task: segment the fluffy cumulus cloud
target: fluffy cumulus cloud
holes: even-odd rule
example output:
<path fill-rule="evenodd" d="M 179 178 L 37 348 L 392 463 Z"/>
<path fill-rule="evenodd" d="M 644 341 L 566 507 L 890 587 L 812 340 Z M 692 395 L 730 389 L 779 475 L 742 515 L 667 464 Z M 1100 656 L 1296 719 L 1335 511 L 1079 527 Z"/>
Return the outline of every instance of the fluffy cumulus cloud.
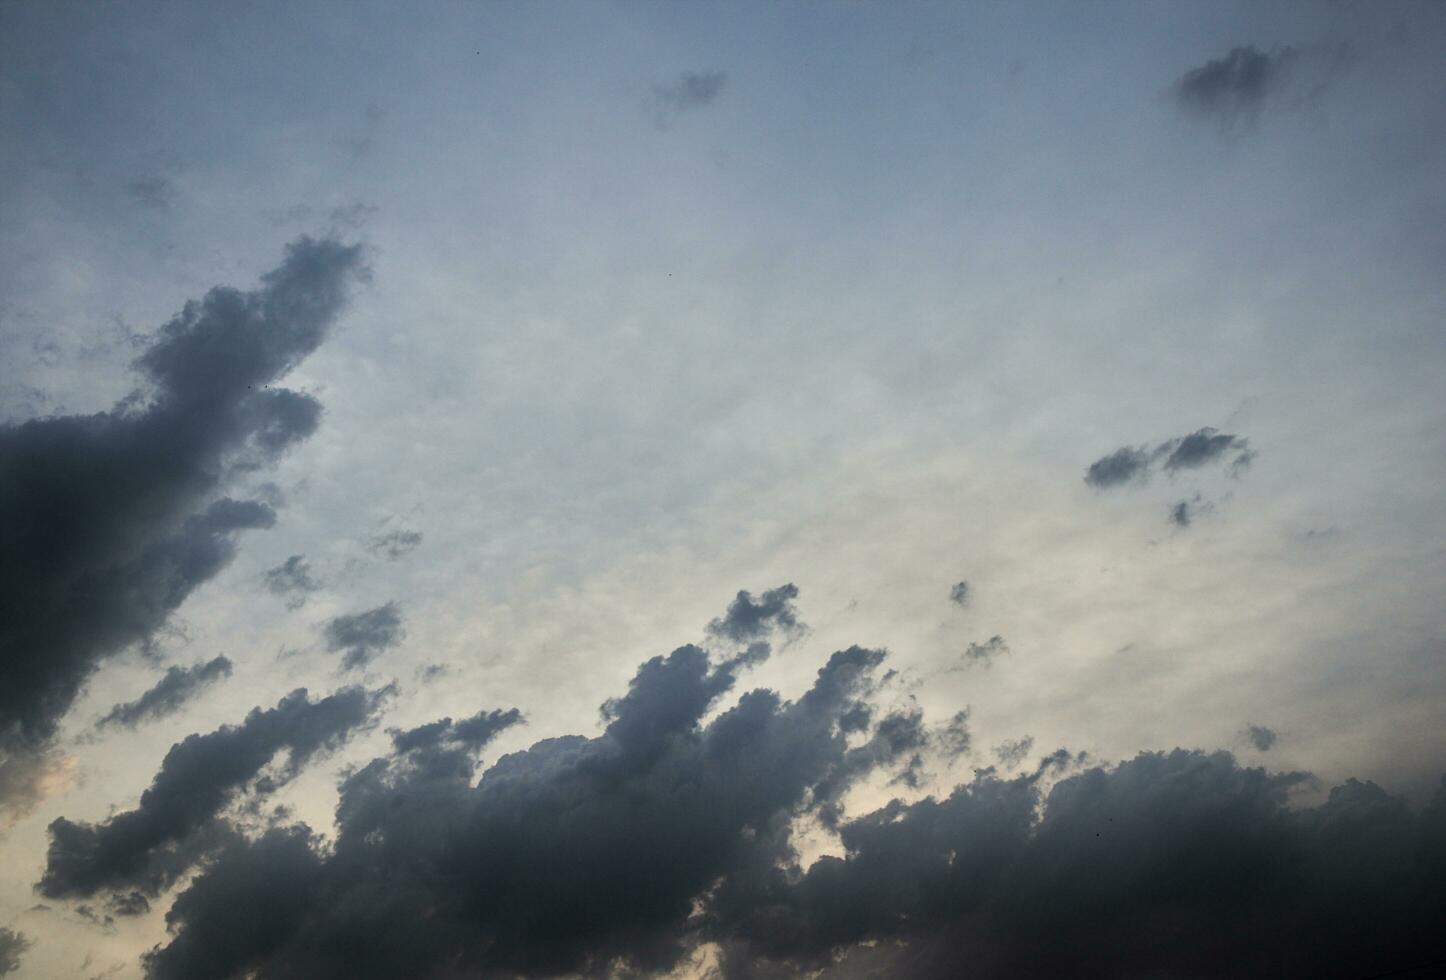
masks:
<path fill-rule="evenodd" d="M 253 709 L 240 726 L 225 726 L 207 734 L 193 734 L 172 746 L 153 781 L 135 809 L 119 813 L 98 824 L 82 824 L 60 817 L 49 826 L 50 842 L 45 872 L 36 889 L 48 898 L 83 898 L 106 892 L 116 898 L 112 906 L 121 911 L 143 911 L 152 898 L 201 857 L 235 833 L 218 815 L 246 788 L 263 796 L 297 773 L 315 754 L 335 748 L 372 718 L 389 691 L 369 692 L 355 686 L 313 701 L 302 688 L 284 697 L 273 709 Z M 262 772 L 284 750 L 287 759 L 275 772 Z"/>
<path fill-rule="evenodd" d="M 395 601 L 369 610 L 335 617 L 325 625 L 324 632 L 327 649 L 332 652 L 343 652 L 342 668 L 349 670 L 363 667 L 382 652 L 400 644 L 405 636 L 401 609 Z"/>
<path fill-rule="evenodd" d="M 548 738 L 498 759 L 476 779 L 477 751 L 519 715 L 496 710 L 392 733 L 392 751 L 344 777 L 331 841 L 300 823 L 227 838 L 166 914 L 172 937 L 144 957 L 148 977 L 366 978 L 492 975 L 522 977 L 667 972 L 701 949 L 712 949 L 728 978 L 823 975 L 957 976 L 962 964 L 994 978 L 1052 975 L 1224 977 L 1365 971 L 1414 962 L 1430 953 L 1431 924 L 1446 912 L 1438 881 L 1446 869 L 1446 788 L 1419 813 L 1372 784 L 1349 781 L 1312 809 L 1290 805 L 1309 776 L 1241 766 L 1228 752 L 1149 752 L 1115 765 L 1093 765 L 1060 749 L 1013 778 L 987 767 L 943 797 L 897 799 L 850 817 L 842 804 L 849 789 L 876 775 L 897 786 L 925 753 L 968 750 L 967 712 L 931 729 L 917 712 L 880 712 L 873 702 L 883 651 L 852 647 L 831 655 L 807 692 L 793 702 L 759 688 L 714 711 L 748 662 L 685 646 L 642 664 L 624 695 L 606 702 L 602 735 Z M 837 833 L 838 853 L 803 863 L 797 829 L 811 820 Z M 1017 766 L 1033 744 L 1027 740 L 1000 746 L 1001 761 Z"/>
<path fill-rule="evenodd" d="M 210 662 L 197 663 L 189 667 L 171 666 L 155 685 L 134 701 L 117 704 L 97 723 L 97 727 L 117 726 L 127 728 L 134 728 L 147 721 L 161 718 L 179 711 L 184 704 L 218 681 L 231 675 L 233 668 L 232 661 L 223 655 L 213 658 Z"/>
<path fill-rule="evenodd" d="M 284 261 L 251 292 L 217 286 L 163 326 L 135 363 L 147 386 L 106 413 L 49 417 L 0 427 L 0 582 L 0 769 L 18 765 L 43 748 L 97 664 L 108 655 L 151 638 L 188 595 L 231 561 L 238 532 L 272 526 L 276 517 L 269 504 L 227 496 L 233 477 L 269 463 L 316 428 L 322 408 L 310 395 L 271 386 L 318 346 L 345 303 L 349 285 L 363 270 L 360 248 L 304 238 L 289 245 Z M 0 775 L 0 787 L 18 782 Z"/>

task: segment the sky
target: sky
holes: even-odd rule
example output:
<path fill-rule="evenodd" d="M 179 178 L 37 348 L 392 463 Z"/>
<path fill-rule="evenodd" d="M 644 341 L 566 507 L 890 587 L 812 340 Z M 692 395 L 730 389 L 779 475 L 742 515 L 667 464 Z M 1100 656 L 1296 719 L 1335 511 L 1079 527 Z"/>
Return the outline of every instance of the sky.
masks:
<path fill-rule="evenodd" d="M 1446 8 L 1438 2 L 806 3 L 169 2 L 0 0 L 0 975 L 22 978 L 697 978 L 1369 976 L 1446 959 L 1434 931 L 1446 888 Z"/>

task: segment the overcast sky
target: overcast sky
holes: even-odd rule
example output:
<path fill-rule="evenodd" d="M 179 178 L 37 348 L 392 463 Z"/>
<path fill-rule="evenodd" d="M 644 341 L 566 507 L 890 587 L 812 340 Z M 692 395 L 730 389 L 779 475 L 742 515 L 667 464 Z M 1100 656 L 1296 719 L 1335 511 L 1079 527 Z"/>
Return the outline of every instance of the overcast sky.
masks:
<path fill-rule="evenodd" d="M 1437 2 L 1123 3 L 178 3 L 0 0 L 0 974 L 26 978 L 713 976 L 1132 976 L 1368 975 L 1429 960 L 1446 882 L 1446 7 Z"/>

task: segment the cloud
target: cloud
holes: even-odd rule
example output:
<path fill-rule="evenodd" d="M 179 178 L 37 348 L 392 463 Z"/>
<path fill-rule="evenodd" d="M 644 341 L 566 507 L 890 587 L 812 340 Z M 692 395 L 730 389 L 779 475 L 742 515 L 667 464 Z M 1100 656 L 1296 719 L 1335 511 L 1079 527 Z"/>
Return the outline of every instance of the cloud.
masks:
<path fill-rule="evenodd" d="M 966 649 L 964 655 L 964 667 L 977 665 L 988 667 L 996 657 L 1009 653 L 1010 649 L 1001 635 L 994 635 L 983 643 L 971 642 Z"/>
<path fill-rule="evenodd" d="M 1266 752 L 1273 748 L 1278 739 L 1277 733 L 1269 727 L 1252 724 L 1247 727 L 1246 733 L 1249 741 L 1257 751 Z"/>
<path fill-rule="evenodd" d="M 354 686 L 313 702 L 304 688 L 294 691 L 269 710 L 253 709 L 240 726 L 224 726 L 207 734 L 194 734 L 173 745 L 136 809 L 115 815 L 100 824 L 83 824 L 60 817 L 51 823 L 46 869 L 37 889 L 48 898 L 84 898 L 104 891 L 117 893 L 116 911 L 149 908 L 143 898 L 153 897 L 203 855 L 235 833 L 215 817 L 284 749 L 289 755 L 278 776 L 262 776 L 253 789 L 264 794 L 295 775 L 317 753 L 334 749 L 373 717 L 388 690 L 373 693 Z"/>
<path fill-rule="evenodd" d="M 1231 456 L 1230 473 L 1236 477 L 1251 465 L 1256 455 L 1246 438 L 1205 427 L 1185 436 L 1166 440 L 1153 448 L 1125 446 L 1095 461 L 1087 468 L 1084 479 L 1086 483 L 1099 489 L 1107 489 L 1133 482 L 1142 483 L 1148 479 L 1152 466 L 1163 459 L 1162 468 L 1173 474 L 1183 470 L 1197 469 Z"/>
<path fill-rule="evenodd" d="M 404 529 L 399 529 L 383 534 L 373 536 L 366 546 L 368 551 L 387 560 L 395 560 L 408 554 L 419 546 L 424 538 L 422 532 Z"/>
<path fill-rule="evenodd" d="M 767 638 L 777 630 L 792 638 L 805 630 L 806 626 L 799 621 L 794 603 L 799 591 L 794 584 L 790 583 L 764 592 L 755 602 L 751 592 L 740 590 L 723 617 L 715 619 L 708 624 L 707 631 L 711 635 L 738 643 L 747 643 Z"/>
<path fill-rule="evenodd" d="M 665 129 L 671 126 L 681 114 L 697 110 L 712 104 L 721 95 L 727 80 L 727 73 L 720 71 L 684 72 L 672 83 L 665 85 L 653 85 L 653 97 L 655 118 L 658 126 Z"/>
<path fill-rule="evenodd" d="M 1214 428 L 1206 427 L 1188 435 L 1161 445 L 1156 452 L 1169 451 L 1162 466 L 1167 470 L 1172 471 L 1189 468 L 1198 468 L 1219 459 L 1232 450 L 1236 452 L 1235 466 L 1243 467 L 1248 466 L 1253 456 L 1248 447 L 1248 440 L 1231 434 L 1221 433 Z"/>
<path fill-rule="evenodd" d="M 394 601 L 366 611 L 335 617 L 327 623 L 324 630 L 327 649 L 332 652 L 346 651 L 342 662 L 343 670 L 363 667 L 384 650 L 397 646 L 405 637 L 400 606 Z"/>
<path fill-rule="evenodd" d="M 231 676 L 233 664 L 226 656 L 218 656 L 211 661 L 187 667 L 171 666 L 156 684 L 134 701 L 114 705 L 110 712 L 97 722 L 97 728 L 115 725 L 133 729 L 145 721 L 161 718 L 176 712 L 188 701 L 219 680 Z"/>
<path fill-rule="evenodd" d="M 127 187 L 128 193 L 143 206 L 158 210 L 167 210 L 172 204 L 176 195 L 175 187 L 167 178 L 159 176 L 148 176 L 133 181 Z"/>
<path fill-rule="evenodd" d="M 790 816 L 829 806 L 867 773 L 905 761 L 922 740 L 916 717 L 894 713 L 873 727 L 856 710 L 884 653 L 855 647 L 833 654 L 808 692 L 792 703 L 765 689 L 748 692 L 706 724 L 701 719 L 735 682 L 739 659 L 713 664 L 701 648 L 686 646 L 642 664 L 625 694 L 604 704 L 607 728 L 598 738 L 554 737 L 498 759 L 473 785 L 473 767 L 413 758 L 457 726 L 445 723 L 394 736 L 396 751 L 355 771 L 342 785 L 334 846 L 326 846 L 306 827 L 276 828 L 254 841 L 235 841 L 180 895 L 167 917 L 175 936 L 147 957 L 148 976 L 370 977 L 482 974 L 545 976 L 597 969 L 621 960 L 644 972 L 672 967 L 694 941 L 694 906 L 722 877 L 762 873 L 789 854 Z M 862 742 L 852 748 L 844 717 L 864 725 Z"/>
<path fill-rule="evenodd" d="M 1028 756 L 1034 745 L 1033 737 L 1027 735 L 1019 739 L 1005 741 L 996 746 L 994 751 L 999 763 L 1007 768 L 1015 768 Z"/>
<path fill-rule="evenodd" d="M 218 286 L 163 325 L 135 363 L 149 387 L 101 414 L 48 417 L 0 427 L 0 582 L 0 738 L 10 752 L 42 747 L 101 659 L 133 644 L 147 642 L 191 592 L 231 561 L 240 531 L 272 526 L 276 515 L 261 501 L 230 499 L 223 491 L 235 475 L 270 463 L 316 428 L 321 406 L 309 396 L 270 386 L 319 345 L 344 305 L 350 283 L 363 273 L 360 247 L 302 238 L 288 246 L 284 261 L 250 293 Z"/>
<path fill-rule="evenodd" d="M 1113 453 L 1095 461 L 1088 468 L 1084 479 L 1087 484 L 1102 489 L 1114 487 L 1133 481 L 1143 481 L 1147 476 L 1151 458 L 1145 450 L 1138 448 L 1122 447 Z"/>
<path fill-rule="evenodd" d="M 961 581 L 952 586 L 950 593 L 950 600 L 955 603 L 961 606 L 967 605 L 970 595 L 970 584 L 966 581 Z"/>
<path fill-rule="evenodd" d="M 0 834 L 5 833 L 27 816 L 44 799 L 65 791 L 69 786 L 75 771 L 76 763 L 74 758 L 43 745 L 24 745 L 12 740 L 8 746 L 0 742 Z"/>
<path fill-rule="evenodd" d="M 1214 505 L 1203 499 L 1200 494 L 1195 494 L 1193 498 L 1180 500 L 1170 507 L 1169 516 L 1171 523 L 1182 529 L 1191 526 L 1198 517 L 1211 513 L 1214 509 Z"/>
<path fill-rule="evenodd" d="M 1181 108 L 1198 116 L 1215 118 L 1228 127 L 1243 119 L 1253 119 L 1269 93 L 1274 89 L 1298 54 L 1295 48 L 1286 45 L 1264 53 L 1252 45 L 1234 47 L 1227 55 L 1188 71 L 1174 83 L 1173 92 Z"/>
<path fill-rule="evenodd" d="M 23 953 L 29 949 L 32 943 L 25 935 L 0 926 L 0 977 L 16 971 L 19 967 Z"/>
<path fill-rule="evenodd" d="M 310 565 L 302 555 L 292 555 L 282 563 L 266 571 L 264 575 L 264 581 L 268 590 L 273 594 L 285 598 L 288 609 L 296 610 L 304 606 L 308 594 L 322 588 L 322 583 L 312 577 Z"/>
<path fill-rule="evenodd" d="M 274 827 L 254 839 L 230 838 L 166 914 L 172 937 L 144 957 L 147 977 L 355 978 L 446 975 L 660 974 L 709 945 L 721 953 L 724 977 L 905 975 L 955 977 L 961 965 L 1004 980 L 1045 975 L 1243 977 L 1288 971 L 1300 975 L 1360 975 L 1426 959 L 1445 903 L 1438 886 L 1446 867 L 1446 780 L 1431 805 L 1419 813 L 1372 784 L 1348 780 L 1314 809 L 1291 805 L 1308 775 L 1244 767 L 1226 752 L 1146 752 L 1116 765 L 1089 765 L 1064 750 L 1049 753 L 1034 770 L 1007 779 L 988 767 L 943 797 L 900 800 L 849 818 L 840 803 L 847 788 L 878 772 L 907 776 L 929 738 L 918 711 L 890 712 L 875 726 L 868 702 L 883 652 L 854 647 L 833 654 L 803 697 L 787 702 L 770 690 L 750 690 L 716 715 L 711 709 L 736 683 L 737 659 L 712 664 L 702 649 L 688 645 L 642 664 L 623 696 L 605 703 L 603 735 L 549 738 L 498 759 L 474 782 L 475 756 L 450 719 L 393 734 L 393 751 L 348 774 L 341 786 L 333 841 L 302 825 Z M 840 851 L 803 866 L 794 829 L 813 818 L 837 830 Z M 481 712 L 479 747 L 513 713 Z M 1000 746 L 1001 760 L 1017 764 L 1033 744 L 1027 739 Z M 937 731 L 967 732 L 963 713 Z"/>

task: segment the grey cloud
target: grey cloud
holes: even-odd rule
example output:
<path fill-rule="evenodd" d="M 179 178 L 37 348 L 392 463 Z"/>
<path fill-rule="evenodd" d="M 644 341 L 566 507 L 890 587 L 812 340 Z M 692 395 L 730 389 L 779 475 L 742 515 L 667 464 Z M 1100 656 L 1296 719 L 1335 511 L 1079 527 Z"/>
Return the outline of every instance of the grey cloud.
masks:
<path fill-rule="evenodd" d="M 701 719 L 735 681 L 737 658 L 715 665 L 694 645 L 642 664 L 626 694 L 603 706 L 608 728 L 597 738 L 551 737 L 496 761 L 474 786 L 472 763 L 437 765 L 412 757 L 454 726 L 444 722 L 402 734 L 401 750 L 357 770 L 342 783 L 335 846 L 325 847 L 307 827 L 277 828 L 253 842 L 236 841 L 180 895 L 167 916 L 174 937 L 145 958 L 148 977 L 369 978 L 442 975 L 551 976 L 626 967 L 645 973 L 671 968 L 698 939 L 693 909 L 722 878 L 763 874 L 790 855 L 790 818 L 833 804 L 847 787 L 878 768 L 905 763 L 922 739 L 916 715 L 893 713 L 853 749 L 841 721 L 855 710 L 884 654 L 856 647 L 833 654 L 808 692 L 792 703 L 767 690 L 749 691 L 705 725 Z"/>
<path fill-rule="evenodd" d="M 953 586 L 950 591 L 950 600 L 958 605 L 963 606 L 968 603 L 970 595 L 970 584 L 966 581 L 960 581 Z"/>
<path fill-rule="evenodd" d="M 1241 118 L 1252 118 L 1298 54 L 1295 48 L 1285 46 L 1263 52 L 1251 44 L 1234 48 L 1226 55 L 1186 72 L 1174 85 L 1173 90 L 1179 105 L 1188 111 L 1231 124 Z"/>
<path fill-rule="evenodd" d="M 422 543 L 423 537 L 422 532 L 404 529 L 399 529 L 372 537 L 366 546 L 368 551 L 377 556 L 390 560 L 395 560 L 413 551 Z"/>
<path fill-rule="evenodd" d="M 714 619 L 707 627 L 708 634 L 739 643 L 746 643 L 767 638 L 776 630 L 791 638 L 806 628 L 799 620 L 794 602 L 799 592 L 795 584 L 789 583 L 764 592 L 756 601 L 748 590 L 740 590 L 723 617 Z"/>
<path fill-rule="evenodd" d="M 1033 737 L 1027 735 L 1019 739 L 1005 741 L 996 746 L 994 751 L 999 763 L 1007 768 L 1013 768 L 1022 763 L 1032 750 L 1034 743 Z"/>
<path fill-rule="evenodd" d="M 46 870 L 36 889 L 49 898 L 81 898 L 105 891 L 119 893 L 118 909 L 126 907 L 127 895 L 154 896 L 197 860 L 235 834 L 216 816 L 284 749 L 288 754 L 279 778 L 290 779 L 317 753 L 334 749 L 373 717 L 388 690 L 369 692 L 354 686 L 313 702 L 304 688 L 294 691 L 269 710 L 253 709 L 240 726 L 225 726 L 207 734 L 194 734 L 173 745 L 136 809 L 118 814 L 99 824 L 83 824 L 60 817 L 51 823 Z M 275 787 L 275 778 L 263 778 L 263 789 Z"/>
<path fill-rule="evenodd" d="M 844 856 L 822 858 L 800 876 L 776 872 L 742 886 L 726 879 L 712 898 L 709 932 L 727 939 L 735 958 L 803 970 L 834 966 L 825 976 L 850 976 L 850 965 L 868 963 L 886 975 L 957 977 L 962 963 L 989 977 L 1096 976 L 1253 977 L 1285 971 L 1298 976 L 1366 976 L 1427 961 L 1438 955 L 1431 926 L 1446 910 L 1438 879 L 1446 869 L 1446 782 L 1430 806 L 1418 814 L 1373 784 L 1347 781 L 1317 808 L 1294 809 L 1288 795 L 1306 776 L 1240 767 L 1231 756 L 1176 749 L 1066 776 L 1045 793 L 1038 773 L 1004 780 L 985 770 L 943 799 L 893 803 L 840 827 Z"/>
<path fill-rule="evenodd" d="M 288 608 L 294 610 L 301 608 L 304 604 L 309 593 L 319 590 L 323 585 L 311 575 L 311 566 L 302 555 L 292 555 L 279 565 L 267 570 L 264 575 L 264 581 L 268 590 L 275 595 L 284 597 Z"/>
<path fill-rule="evenodd" d="M 983 643 L 971 642 L 966 649 L 964 655 L 964 666 L 988 666 L 999 656 L 1009 653 L 1010 649 L 1001 635 L 994 635 Z"/>
<path fill-rule="evenodd" d="M 99 720 L 97 727 L 116 725 L 127 728 L 134 728 L 146 721 L 153 720 L 175 713 L 188 701 L 219 680 L 231 676 L 233 664 L 226 656 L 218 656 L 208 662 L 195 664 L 189 667 L 171 666 L 155 685 L 133 701 L 114 705 L 108 714 Z"/>
<path fill-rule="evenodd" d="M 660 128 L 668 128 L 679 115 L 705 107 L 713 103 L 721 95 L 727 80 L 726 72 L 718 71 L 702 72 L 684 72 L 673 82 L 667 85 L 654 85 L 653 92 L 655 118 Z"/>
<path fill-rule="evenodd" d="M 0 738 L 12 752 L 43 745 L 102 657 L 149 639 L 197 586 L 214 576 L 234 556 L 237 532 L 272 525 L 274 512 L 262 502 L 229 499 L 222 491 L 235 473 L 268 464 L 314 429 L 319 409 L 309 397 L 269 386 L 317 347 L 344 305 L 350 283 L 363 272 L 359 247 L 303 238 L 288 246 L 285 259 L 251 293 L 217 286 L 162 327 L 134 364 L 149 383 L 148 394 L 130 397 L 108 412 L 37 419 L 0 428 L 0 582 Z"/>
<path fill-rule="evenodd" d="M 1175 470 L 1200 467 L 1219 459 L 1232 450 L 1236 452 L 1237 466 L 1242 456 L 1247 461 L 1242 465 L 1247 465 L 1253 456 L 1248 447 L 1248 440 L 1231 434 L 1221 433 L 1214 428 L 1206 427 L 1181 438 L 1162 445 L 1159 451 L 1170 450 L 1162 466 L 1167 470 Z"/>
<path fill-rule="evenodd" d="M 728 978 L 887 975 L 951 978 L 962 968 L 1006 980 L 1043 975 L 1241 977 L 1277 974 L 1362 975 L 1430 958 L 1434 925 L 1446 911 L 1446 785 L 1420 813 L 1371 784 L 1348 780 L 1317 808 L 1292 807 L 1290 794 L 1310 777 L 1241 766 L 1227 752 L 1147 752 L 1117 765 L 1091 766 L 1063 749 L 1046 755 L 1033 771 L 1007 779 L 986 768 L 948 794 L 845 818 L 838 804 L 843 788 L 885 768 L 909 773 L 925 735 L 917 712 L 892 713 L 852 749 L 847 734 L 871 723 L 861 706 L 884 654 L 855 647 L 833 654 L 808 692 L 794 702 L 754 689 L 705 724 L 701 720 L 735 682 L 733 661 L 711 667 L 702 649 L 684 647 L 642 665 L 626 694 L 605 706 L 608 728 L 599 738 L 554 737 L 498 759 L 474 785 L 472 757 L 431 755 L 456 727 L 447 719 L 394 736 L 396 751 L 352 772 L 341 785 L 335 842 L 325 842 L 305 826 L 275 827 L 255 840 L 233 838 L 177 899 L 166 917 L 173 937 L 144 958 L 148 977 L 369 978 L 432 976 L 657 975 L 706 942 L 718 944 Z M 843 852 L 802 867 L 791 827 L 812 815 L 836 827 Z M 1021 760 L 1030 743 L 1021 739 L 1001 754 Z"/>
<path fill-rule="evenodd" d="M 1185 436 L 1166 440 L 1153 448 L 1125 446 L 1091 464 L 1087 469 L 1084 479 L 1086 483 L 1099 489 L 1107 489 L 1133 482 L 1142 483 L 1147 480 L 1152 466 L 1162 460 L 1161 467 L 1172 474 L 1182 470 L 1196 469 L 1229 457 L 1231 475 L 1238 475 L 1250 466 L 1256 455 L 1246 438 L 1232 434 L 1222 433 L 1211 427 L 1205 427 Z"/>
<path fill-rule="evenodd" d="M 380 653 L 401 643 L 405 636 L 401 611 L 398 603 L 393 601 L 367 611 L 335 617 L 326 624 L 324 632 L 327 649 L 332 652 L 346 651 L 341 664 L 344 669 L 355 669 L 364 666 Z"/>
<path fill-rule="evenodd" d="M 0 927 L 0 977 L 9 974 L 19 969 L 22 956 L 31 946 L 31 941 L 25 935 L 4 927 Z"/>
<path fill-rule="evenodd" d="M 1247 727 L 1246 734 L 1248 739 L 1255 749 L 1261 752 L 1266 752 L 1273 748 L 1278 739 L 1277 733 L 1269 727 L 1252 724 Z"/>
<path fill-rule="evenodd" d="M 160 176 L 147 176 L 131 182 L 127 187 L 128 193 L 139 202 L 147 207 L 159 210 L 164 210 L 170 207 L 176 195 L 175 187 L 167 178 Z"/>
<path fill-rule="evenodd" d="M 1210 513 L 1214 510 L 1214 505 L 1208 501 L 1204 500 L 1200 494 L 1196 494 L 1193 498 L 1181 500 L 1172 505 L 1169 511 L 1169 520 L 1176 526 L 1183 529 L 1192 525 L 1197 518 Z"/>
<path fill-rule="evenodd" d="M 1150 454 L 1141 448 L 1122 447 L 1113 453 L 1095 461 L 1088 468 L 1084 479 L 1087 484 L 1102 489 L 1118 486 L 1136 480 L 1143 480 L 1147 475 L 1151 459 Z"/>
<path fill-rule="evenodd" d="M 8 745 L 0 739 L 0 833 L 6 832 L 26 816 L 55 789 L 67 783 L 73 767 L 73 760 L 46 745 L 26 745 L 13 738 Z"/>

